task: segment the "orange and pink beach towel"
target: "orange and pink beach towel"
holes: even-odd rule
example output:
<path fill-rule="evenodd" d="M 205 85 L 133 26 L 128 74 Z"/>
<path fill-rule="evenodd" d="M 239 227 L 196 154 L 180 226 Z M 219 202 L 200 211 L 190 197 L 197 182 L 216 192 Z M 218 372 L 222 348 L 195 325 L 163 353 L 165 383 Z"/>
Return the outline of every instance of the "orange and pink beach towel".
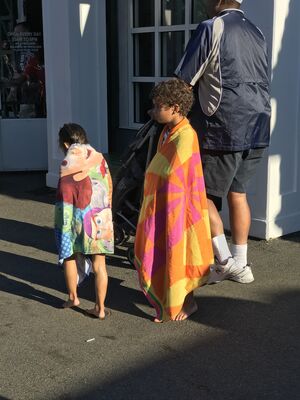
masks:
<path fill-rule="evenodd" d="M 137 228 L 135 246 L 135 265 L 139 275 L 140 285 L 148 300 L 155 308 L 158 319 L 163 320 L 174 319 L 182 308 L 186 295 L 198 287 L 206 283 L 210 264 L 213 264 L 213 257 L 206 195 L 197 135 L 185 117 L 178 125 L 171 130 L 165 142 L 163 142 L 166 127 L 161 134 L 157 151 L 146 172 L 144 187 L 144 197 Z"/>

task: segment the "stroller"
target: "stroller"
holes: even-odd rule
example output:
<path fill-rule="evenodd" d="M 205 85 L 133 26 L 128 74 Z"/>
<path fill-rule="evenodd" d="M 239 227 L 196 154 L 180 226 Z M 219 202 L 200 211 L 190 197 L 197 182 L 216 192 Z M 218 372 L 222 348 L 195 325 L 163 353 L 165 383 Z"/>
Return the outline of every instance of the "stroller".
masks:
<path fill-rule="evenodd" d="M 133 265 L 134 255 L 134 248 L 133 243 L 128 242 L 131 236 L 135 236 L 139 213 L 142 200 L 144 178 L 145 172 L 156 151 L 159 136 L 162 126 L 151 120 L 142 126 L 137 133 L 135 138 L 121 158 L 122 165 L 118 171 L 114 180 L 113 199 L 112 203 L 113 207 L 112 212 L 113 212 L 115 243 L 117 245 L 123 245 L 127 242 L 127 257 L 129 262 Z"/>

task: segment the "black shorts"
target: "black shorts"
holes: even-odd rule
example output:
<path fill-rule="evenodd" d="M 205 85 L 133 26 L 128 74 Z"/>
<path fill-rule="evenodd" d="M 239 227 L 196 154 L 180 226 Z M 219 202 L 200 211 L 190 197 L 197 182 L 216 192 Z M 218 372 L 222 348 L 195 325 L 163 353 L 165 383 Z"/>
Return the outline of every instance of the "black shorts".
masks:
<path fill-rule="evenodd" d="M 254 174 L 257 166 L 262 158 L 265 148 L 257 148 L 235 152 L 228 152 L 204 149 L 201 150 L 201 155 L 204 175 L 207 195 L 209 199 L 213 200 L 218 210 L 221 210 L 222 206 L 222 197 L 227 196 L 228 192 L 246 193 L 247 185 Z"/>

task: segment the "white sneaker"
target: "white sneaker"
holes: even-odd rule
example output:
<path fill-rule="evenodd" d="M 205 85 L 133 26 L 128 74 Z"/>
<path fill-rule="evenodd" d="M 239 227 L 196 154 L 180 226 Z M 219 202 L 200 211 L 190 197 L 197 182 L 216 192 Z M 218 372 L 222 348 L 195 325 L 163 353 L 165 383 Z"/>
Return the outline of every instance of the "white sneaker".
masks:
<path fill-rule="evenodd" d="M 254 281 L 254 279 L 251 268 L 249 265 L 242 267 L 238 266 L 234 258 L 230 258 L 224 266 L 217 261 L 210 269 L 210 274 L 208 279 L 207 284 L 217 283 L 226 280 L 231 280 L 240 283 L 245 284 L 250 283 Z"/>

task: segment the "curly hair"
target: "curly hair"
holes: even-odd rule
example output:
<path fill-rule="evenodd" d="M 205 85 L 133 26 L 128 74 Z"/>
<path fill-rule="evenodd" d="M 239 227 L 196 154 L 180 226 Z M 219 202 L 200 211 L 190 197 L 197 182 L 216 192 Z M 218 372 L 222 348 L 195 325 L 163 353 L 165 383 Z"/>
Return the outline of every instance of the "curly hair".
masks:
<path fill-rule="evenodd" d="M 182 80 L 177 78 L 173 78 L 166 81 L 161 82 L 156 86 L 152 90 L 150 94 L 150 99 L 155 101 L 162 105 L 170 107 L 177 105 L 179 106 L 179 113 L 183 116 L 187 116 L 192 107 L 194 101 L 194 97 L 192 89 L 189 85 Z"/>

